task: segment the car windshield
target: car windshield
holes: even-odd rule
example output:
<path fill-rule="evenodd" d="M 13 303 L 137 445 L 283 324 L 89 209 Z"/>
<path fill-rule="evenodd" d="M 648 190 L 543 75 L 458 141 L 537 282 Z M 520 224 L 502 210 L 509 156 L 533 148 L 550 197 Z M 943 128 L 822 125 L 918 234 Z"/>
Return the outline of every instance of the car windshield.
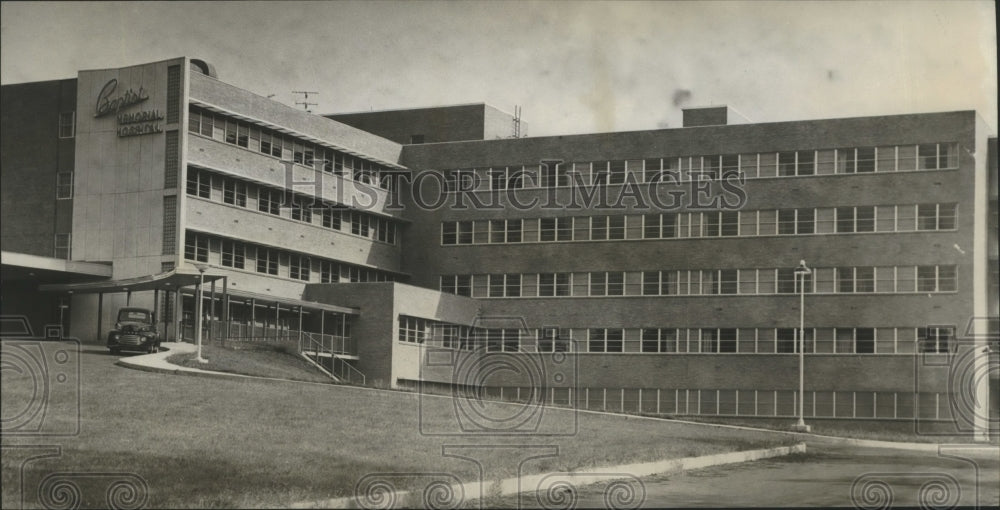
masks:
<path fill-rule="evenodd" d="M 147 311 L 139 310 L 122 310 L 119 314 L 119 321 L 127 321 L 148 322 L 149 317 L 149 313 Z"/>

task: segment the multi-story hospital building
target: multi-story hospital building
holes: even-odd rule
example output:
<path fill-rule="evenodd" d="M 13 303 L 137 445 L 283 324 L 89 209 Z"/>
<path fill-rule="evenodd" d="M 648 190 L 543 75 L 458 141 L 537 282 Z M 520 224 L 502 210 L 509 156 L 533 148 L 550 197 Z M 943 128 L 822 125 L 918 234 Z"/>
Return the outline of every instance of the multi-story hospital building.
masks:
<path fill-rule="evenodd" d="M 868 419 L 910 421 L 982 431 L 997 413 L 997 140 L 974 110 L 749 124 L 724 107 L 687 109 L 680 128 L 544 137 L 511 137 L 514 117 L 485 104 L 324 115 L 292 108 L 220 80 L 213 66 L 198 59 L 180 58 L 116 69 L 86 70 L 64 80 L 7 85 L 2 90 L 2 314 L 27 317 L 35 336 L 67 334 L 98 345 L 114 326 L 116 310 L 127 304 L 155 309 L 161 334 L 170 339 L 194 335 L 199 281 L 206 339 L 290 341 L 340 379 L 371 385 L 479 387 L 506 398 L 539 389 L 545 401 L 591 408 L 671 415 L 796 417 L 800 344 L 804 350 L 804 415 L 810 419 Z M 501 358 L 539 368 L 537 380 L 511 369 L 470 373 L 462 364 Z"/>

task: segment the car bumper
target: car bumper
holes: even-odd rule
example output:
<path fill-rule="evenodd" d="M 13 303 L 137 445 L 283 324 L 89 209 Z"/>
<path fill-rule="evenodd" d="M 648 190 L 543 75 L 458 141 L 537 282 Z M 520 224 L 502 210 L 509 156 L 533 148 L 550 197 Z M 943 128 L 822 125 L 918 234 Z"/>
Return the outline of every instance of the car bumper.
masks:
<path fill-rule="evenodd" d="M 107 346 L 110 349 L 116 349 L 126 351 L 145 351 L 159 342 L 156 338 L 125 334 L 126 335 L 120 335 L 116 338 L 112 337 L 108 339 Z"/>

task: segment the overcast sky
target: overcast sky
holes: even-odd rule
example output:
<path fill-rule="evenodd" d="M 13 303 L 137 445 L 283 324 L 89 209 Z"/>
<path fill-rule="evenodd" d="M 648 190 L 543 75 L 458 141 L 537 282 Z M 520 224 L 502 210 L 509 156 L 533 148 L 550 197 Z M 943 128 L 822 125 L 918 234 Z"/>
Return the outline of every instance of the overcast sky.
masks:
<path fill-rule="evenodd" d="M 297 100 L 291 90 L 312 90 L 316 113 L 348 112 L 475 102 L 485 102 L 509 112 L 519 105 L 530 136 L 680 127 L 680 107 L 727 104 L 755 122 L 967 109 L 977 109 L 997 133 L 997 52 L 993 1 L 931 2 L 606 2 L 234 2 L 0 3 L 0 78 L 4 84 L 73 77 L 78 70 L 125 66 L 185 55 L 214 63 L 221 80 L 292 105 Z"/>

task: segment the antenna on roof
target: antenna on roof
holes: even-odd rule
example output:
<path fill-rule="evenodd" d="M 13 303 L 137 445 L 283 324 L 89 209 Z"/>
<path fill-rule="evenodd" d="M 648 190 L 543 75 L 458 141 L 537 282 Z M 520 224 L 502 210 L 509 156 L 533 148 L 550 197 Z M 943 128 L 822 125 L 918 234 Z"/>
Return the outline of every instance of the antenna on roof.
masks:
<path fill-rule="evenodd" d="M 516 104 L 514 108 L 513 127 L 513 138 L 521 138 L 521 107 Z"/>
<path fill-rule="evenodd" d="M 293 94 L 303 94 L 303 101 L 299 102 L 299 101 L 295 102 L 296 105 L 302 105 L 305 111 L 311 113 L 309 106 L 314 106 L 319 104 L 317 103 L 308 101 L 310 94 L 318 95 L 318 92 L 314 91 L 292 91 Z"/>

